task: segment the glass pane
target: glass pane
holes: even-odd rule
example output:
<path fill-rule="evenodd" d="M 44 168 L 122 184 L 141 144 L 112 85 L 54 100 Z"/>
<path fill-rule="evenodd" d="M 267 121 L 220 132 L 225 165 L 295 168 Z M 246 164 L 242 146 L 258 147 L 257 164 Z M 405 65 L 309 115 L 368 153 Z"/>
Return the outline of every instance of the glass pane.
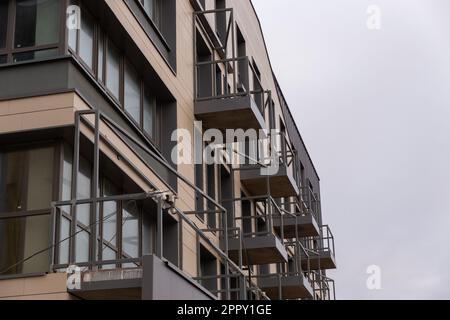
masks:
<path fill-rule="evenodd" d="M 59 51 L 58 49 L 51 49 L 47 50 L 44 50 L 27 52 L 14 54 L 13 57 L 13 61 L 16 62 L 20 62 L 38 59 L 43 59 L 53 57 L 58 55 Z"/>
<path fill-rule="evenodd" d="M 8 26 L 8 0 L 0 0 L 0 48 L 5 48 L 6 46 L 7 24 Z M 1 56 L 0 59 L 1 61 Z"/>
<path fill-rule="evenodd" d="M 143 5 L 145 11 L 152 20 L 157 27 L 160 28 L 161 24 L 161 0 L 140 0 Z"/>
<path fill-rule="evenodd" d="M 50 208 L 53 194 L 53 168 L 54 148 L 43 148 L 26 151 L 16 151 L 0 153 L 0 212 L 10 212 L 45 209 Z"/>
<path fill-rule="evenodd" d="M 53 190 L 53 175 L 54 167 L 53 169 L 54 149 L 52 148 L 48 148 L 44 149 L 37 149 L 29 152 L 28 177 L 27 176 L 28 184 L 28 189 L 26 202 L 28 210 L 42 209 L 51 207 L 51 203 Z"/>
<path fill-rule="evenodd" d="M 60 226 L 60 237 L 59 241 L 66 239 L 69 239 L 61 243 L 60 242 L 59 248 L 59 264 L 68 264 L 69 262 L 69 248 L 70 242 L 69 238 L 70 232 L 70 221 L 62 216 Z"/>
<path fill-rule="evenodd" d="M 132 258 L 137 258 L 139 253 L 139 227 L 138 210 L 137 205 L 135 201 L 129 201 L 124 204 L 122 227 L 122 239 L 123 253 L 128 256 Z"/>
<path fill-rule="evenodd" d="M 103 251 L 103 261 L 117 260 L 117 253 L 113 250 L 108 247 L 106 247 Z M 105 265 L 101 268 L 104 269 L 114 269 L 117 267 L 114 265 Z"/>
<path fill-rule="evenodd" d="M 107 87 L 118 100 L 120 96 L 120 55 L 118 51 L 111 42 L 108 43 L 107 60 L 107 71 L 106 69 L 107 77 L 107 81 L 106 83 Z"/>
<path fill-rule="evenodd" d="M 124 95 L 125 101 L 125 109 L 137 123 L 140 123 L 140 81 L 138 76 L 133 67 L 127 62 L 125 70 L 125 97 Z"/>
<path fill-rule="evenodd" d="M 81 17 L 80 43 L 79 55 L 89 68 L 93 69 L 93 54 L 94 28 L 94 24 L 90 16 L 86 14 L 86 11 L 83 11 Z"/>
<path fill-rule="evenodd" d="M 0 58 L 0 64 L 4 64 L 7 63 L 7 55 L 1 55 Z"/>
<path fill-rule="evenodd" d="M 150 137 L 155 138 L 155 132 L 156 110 L 156 98 L 150 94 L 149 90 L 145 89 L 144 96 L 144 121 L 143 126 L 145 131 Z"/>
<path fill-rule="evenodd" d="M 105 202 L 103 205 L 103 239 L 106 243 L 111 245 L 117 247 L 117 202 Z M 104 196 L 112 196 L 118 194 L 118 188 L 108 180 L 104 178 Z"/>
<path fill-rule="evenodd" d="M 75 52 L 77 52 L 77 32 L 78 32 L 77 28 L 69 28 L 68 31 L 68 44 L 71 49 Z M 77 16 L 78 12 L 74 11 L 68 15 L 67 20 L 70 16 L 70 19 L 74 18 L 77 20 L 78 20 L 76 14 Z M 74 5 L 73 1 L 71 1 L 70 5 Z"/>
<path fill-rule="evenodd" d="M 50 229 L 51 223 L 49 215 L 0 220 L 0 270 L 4 270 L 21 261 L 28 258 L 38 252 L 48 248 L 50 245 Z M 3 275 L 39 273 L 49 272 L 50 256 L 50 249 L 23 263 L 21 263 L 5 272 Z"/>
<path fill-rule="evenodd" d="M 98 50 L 98 73 L 97 71 L 98 79 L 102 82 L 104 82 L 104 45 L 103 38 L 102 34 L 99 35 Z"/>
<path fill-rule="evenodd" d="M 89 162 L 84 158 L 80 158 L 80 166 L 78 175 L 77 188 L 77 200 L 88 200 L 91 196 L 91 166 Z M 90 215 L 90 208 L 91 208 L 90 204 L 77 205 L 77 220 L 86 226 L 89 226 L 91 222 Z"/>
<path fill-rule="evenodd" d="M 54 44 L 58 43 L 60 23 L 60 13 L 59 6 L 61 2 L 58 0 L 16 0 L 15 48 L 20 48 L 45 45 Z"/>
<path fill-rule="evenodd" d="M 84 263 L 89 261 L 89 233 L 81 230 L 80 228 L 77 228 L 77 232 L 78 232 L 75 238 L 76 240 L 76 262 L 79 263 Z"/>
<path fill-rule="evenodd" d="M 71 192 L 72 172 L 73 152 L 71 148 L 68 144 L 64 144 L 64 151 L 63 170 L 61 197 L 61 201 L 66 201 L 71 199 Z"/>
<path fill-rule="evenodd" d="M 103 235 L 104 241 L 114 246 L 117 246 L 117 206 L 116 202 L 105 202 L 104 207 L 104 214 L 103 231 Z"/>

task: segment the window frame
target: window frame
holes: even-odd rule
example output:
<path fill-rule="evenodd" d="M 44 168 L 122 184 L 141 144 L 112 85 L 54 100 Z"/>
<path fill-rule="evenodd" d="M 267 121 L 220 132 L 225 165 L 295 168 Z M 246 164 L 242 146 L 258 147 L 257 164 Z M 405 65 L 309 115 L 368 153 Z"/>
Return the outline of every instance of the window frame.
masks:
<path fill-rule="evenodd" d="M 6 35 L 6 45 L 4 49 L 0 48 L 0 56 L 6 55 L 6 64 L 11 63 L 19 63 L 22 61 L 15 62 L 13 59 L 14 55 L 22 53 L 30 53 L 49 50 L 57 50 L 59 55 L 64 54 L 65 44 L 65 37 L 66 33 L 65 28 L 67 0 L 65 1 L 60 1 L 59 8 L 59 27 L 58 42 L 51 44 L 17 48 L 15 48 L 15 38 L 16 16 L 16 6 L 17 0 L 10 0 L 8 3 L 8 17 Z M 30 61 L 40 60 L 40 58 L 27 60 Z"/>
<path fill-rule="evenodd" d="M 60 163 L 62 152 L 60 144 L 52 141 L 35 141 L 27 144 L 9 144 L 5 146 L 2 146 L 2 152 L 21 151 L 21 150 L 26 151 L 37 149 L 53 148 L 54 153 L 53 158 L 53 166 L 52 171 L 53 175 L 52 194 L 52 201 L 59 198 L 61 192 L 60 185 L 61 170 Z M 51 222 L 52 212 L 52 207 L 34 210 L 24 210 L 12 212 L 0 212 L 0 220 L 4 220 L 25 218 L 43 216 L 49 216 Z M 6 274 L 4 275 L 0 274 L 0 280 L 5 279 L 30 276 L 34 275 L 36 273 L 18 273 L 16 274 Z M 50 271 L 53 260 L 52 253 L 49 254 L 48 271 Z M 52 239 L 55 234 L 55 231 L 52 225 L 49 227 L 50 233 L 49 238 Z"/>

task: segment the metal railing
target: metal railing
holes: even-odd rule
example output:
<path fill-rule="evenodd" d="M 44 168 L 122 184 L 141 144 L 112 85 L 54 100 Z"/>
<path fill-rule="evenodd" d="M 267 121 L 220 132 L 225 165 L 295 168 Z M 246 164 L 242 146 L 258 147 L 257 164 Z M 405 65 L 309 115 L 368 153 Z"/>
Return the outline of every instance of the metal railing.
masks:
<path fill-rule="evenodd" d="M 251 285 L 246 283 L 246 274 L 243 270 L 241 265 L 237 265 L 229 258 L 228 241 L 227 210 L 174 169 L 164 159 L 135 138 L 104 114 L 97 110 L 88 110 L 75 112 L 75 131 L 71 186 L 73 190 L 77 190 L 77 183 L 79 167 L 81 130 L 82 124 L 91 129 L 94 136 L 94 154 L 93 169 L 94 193 L 91 199 L 79 199 L 76 192 L 72 192 L 71 200 L 53 202 L 52 207 L 52 213 L 54 234 L 53 243 L 51 247 L 53 267 L 55 271 L 66 268 L 72 264 L 92 270 L 101 269 L 105 266 L 113 266 L 121 268 L 137 268 L 142 266 L 142 251 L 135 257 L 128 256 L 120 251 L 120 259 L 104 260 L 98 259 L 97 226 L 108 218 L 108 216 L 94 222 L 88 226 L 78 226 L 77 208 L 82 205 L 88 205 L 91 209 L 91 217 L 96 217 L 100 204 L 115 201 L 128 201 L 132 202 L 150 200 L 157 202 L 156 225 L 156 255 L 164 260 L 163 243 L 163 235 L 164 231 L 163 216 L 170 213 L 179 218 L 179 222 L 185 223 L 216 255 L 224 267 L 224 275 L 219 270 L 217 275 L 224 278 L 224 284 L 222 290 L 226 299 L 231 299 L 233 291 L 230 285 L 230 278 L 241 278 L 246 287 Z M 224 246 L 220 248 L 208 237 L 206 233 L 193 222 L 186 213 L 177 208 L 172 198 L 172 191 L 164 191 L 154 190 L 137 194 L 123 195 L 108 197 L 103 197 L 98 194 L 98 186 L 100 167 L 100 122 L 120 137 L 124 136 L 157 161 L 171 172 L 176 175 L 179 181 L 198 193 L 208 201 L 214 204 L 213 212 L 221 217 L 220 221 Z M 84 261 L 77 261 L 75 243 L 75 238 L 83 232 L 89 232 L 89 258 Z M 69 257 L 66 263 L 61 264 L 58 258 L 60 244 L 68 242 Z M 70 220 L 70 231 L 69 236 L 60 239 L 58 231 L 61 227 L 61 222 L 63 218 Z M 242 288 L 239 297 L 245 297 L 248 289 Z"/>
<path fill-rule="evenodd" d="M 316 194 L 312 191 L 310 187 L 303 187 L 299 190 L 301 190 L 300 195 L 300 202 L 302 206 L 302 210 L 311 214 L 315 217 L 318 222 L 319 222 L 320 212 L 320 208 L 321 204 Z"/>
<path fill-rule="evenodd" d="M 256 72 L 248 56 L 234 58 L 218 59 L 207 61 L 197 62 L 195 66 L 195 93 L 196 101 L 207 101 L 221 99 L 232 99 L 238 97 L 242 97 L 250 95 L 252 101 L 256 104 L 261 115 L 265 117 L 266 110 L 272 106 L 272 93 L 268 90 L 264 90 L 261 81 L 257 76 L 253 76 L 253 89 L 250 88 L 250 81 L 247 74 L 253 74 Z M 204 85 L 211 91 L 200 94 L 199 85 Z M 218 80 L 218 70 L 220 71 Z"/>

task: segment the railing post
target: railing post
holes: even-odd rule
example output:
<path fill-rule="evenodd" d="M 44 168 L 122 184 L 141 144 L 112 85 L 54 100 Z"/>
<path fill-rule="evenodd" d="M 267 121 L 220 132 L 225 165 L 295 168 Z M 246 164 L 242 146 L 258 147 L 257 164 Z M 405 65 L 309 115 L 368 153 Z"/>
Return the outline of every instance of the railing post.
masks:
<path fill-rule="evenodd" d="M 163 258 L 163 209 L 163 200 L 162 196 L 158 196 L 157 207 L 157 234 L 156 253 L 157 257 L 161 259 Z"/>
<path fill-rule="evenodd" d="M 80 130 L 81 114 L 78 112 L 75 113 L 74 146 L 73 155 L 72 172 L 71 195 L 71 202 L 72 200 L 71 209 L 71 217 L 70 234 L 75 235 L 77 231 L 77 207 L 76 203 L 77 197 L 77 186 L 79 167 L 79 161 L 80 139 Z M 69 264 L 73 264 L 76 259 L 76 244 L 75 237 L 71 237 L 69 241 Z"/>
<path fill-rule="evenodd" d="M 98 192 L 99 188 L 99 157 L 100 149 L 99 145 L 100 141 L 100 113 L 97 109 L 94 114 L 95 119 L 94 132 L 94 144 L 93 183 L 93 200 L 92 204 L 91 213 L 92 221 L 97 221 L 99 216 L 98 205 L 98 200 L 97 202 L 99 196 Z M 91 257 L 91 261 L 94 262 L 98 260 L 98 255 L 100 252 L 100 248 L 97 253 L 97 230 L 98 224 L 96 224 L 92 227 L 91 234 L 92 248 Z"/>

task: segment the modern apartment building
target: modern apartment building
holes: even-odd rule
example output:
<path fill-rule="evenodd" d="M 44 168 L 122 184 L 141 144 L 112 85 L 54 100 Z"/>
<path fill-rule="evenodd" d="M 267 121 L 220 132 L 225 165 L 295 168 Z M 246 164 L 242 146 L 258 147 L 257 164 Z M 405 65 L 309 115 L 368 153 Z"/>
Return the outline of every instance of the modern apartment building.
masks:
<path fill-rule="evenodd" d="M 333 234 L 322 217 L 319 178 L 271 67 L 259 21 L 251 0 L 0 0 L 0 299 L 221 299 L 225 300 L 298 299 L 334 299 L 334 281 L 327 277 L 327 270 L 336 268 Z M 214 161 L 205 161 L 208 153 Z M 228 139 L 217 142 L 220 135 Z"/>

